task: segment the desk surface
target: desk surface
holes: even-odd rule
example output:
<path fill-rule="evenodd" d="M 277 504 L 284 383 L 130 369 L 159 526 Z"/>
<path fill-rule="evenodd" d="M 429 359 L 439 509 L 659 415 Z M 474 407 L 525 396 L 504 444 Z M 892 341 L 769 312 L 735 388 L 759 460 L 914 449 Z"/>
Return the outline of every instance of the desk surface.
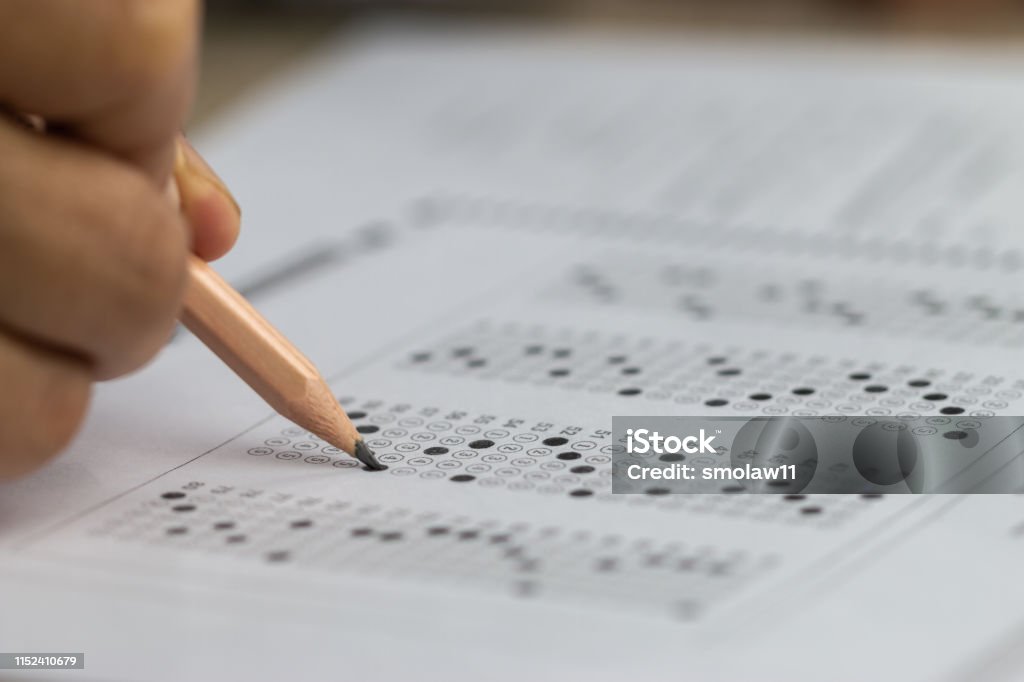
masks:
<path fill-rule="evenodd" d="M 695 0 L 676 0 L 672 3 L 606 0 L 599 2 L 532 2 L 532 10 L 485 14 L 495 21 L 512 19 L 580 30 L 615 27 L 642 30 L 729 33 L 761 35 L 833 36 L 879 42 L 919 41 L 952 45 L 1024 46 L 1024 4 L 1013 5 L 1012 0 L 972 0 L 972 11 L 953 16 L 909 10 L 883 12 L 852 8 L 851 0 L 830 4 L 816 0 L 731 0 L 727 2 L 702 2 Z M 357 12 L 282 12 L 221 8 L 209 12 L 204 37 L 204 66 L 192 123 L 199 124 L 227 107 L 246 92 L 290 67 L 321 45 L 324 40 L 366 14 Z M 913 6 L 925 0 L 899 0 L 902 5 Z M 984 5 L 999 6 L 986 12 L 977 10 Z M 441 15 L 463 17 L 464 13 L 446 12 Z"/>

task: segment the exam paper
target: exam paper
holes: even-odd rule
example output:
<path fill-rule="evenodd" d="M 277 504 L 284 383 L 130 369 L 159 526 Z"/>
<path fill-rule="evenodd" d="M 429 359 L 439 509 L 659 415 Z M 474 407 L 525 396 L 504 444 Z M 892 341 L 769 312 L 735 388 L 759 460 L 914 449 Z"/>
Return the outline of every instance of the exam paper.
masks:
<path fill-rule="evenodd" d="M 180 332 L 153 367 L 100 389 L 91 422 L 70 452 L 35 478 L 0 488 L 1 643 L 7 651 L 81 650 L 95 680 L 248 679 L 368 677 L 643 679 L 666 673 L 693 679 L 965 679 L 1011 675 L 1024 595 L 1014 569 L 1023 558 L 1024 513 L 1018 496 L 831 496 L 611 494 L 611 415 L 920 415 L 947 423 L 1024 412 L 1022 253 L 1024 202 L 1024 60 L 859 48 L 690 41 L 685 44 L 537 33 L 391 27 L 346 40 L 195 136 L 245 206 L 244 238 L 220 269 L 321 368 L 388 471 L 373 474 L 271 411 L 193 338 Z"/>

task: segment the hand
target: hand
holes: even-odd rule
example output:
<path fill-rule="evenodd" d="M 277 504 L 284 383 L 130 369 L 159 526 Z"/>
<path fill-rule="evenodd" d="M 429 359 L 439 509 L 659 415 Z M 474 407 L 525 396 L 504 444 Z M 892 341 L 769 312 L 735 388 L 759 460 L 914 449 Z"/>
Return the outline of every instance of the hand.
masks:
<path fill-rule="evenodd" d="M 186 257 L 190 249 L 206 259 L 218 258 L 234 245 L 239 225 L 238 210 L 225 187 L 178 134 L 190 105 L 196 74 L 200 13 L 199 0 L 2 0 L 0 14 L 0 101 L 10 114 L 0 119 L 0 479 L 35 469 L 66 446 L 84 419 L 93 382 L 118 376 L 139 368 L 162 347 L 175 323 L 186 274 Z M 172 175 L 177 178 L 181 210 L 168 199 Z"/>

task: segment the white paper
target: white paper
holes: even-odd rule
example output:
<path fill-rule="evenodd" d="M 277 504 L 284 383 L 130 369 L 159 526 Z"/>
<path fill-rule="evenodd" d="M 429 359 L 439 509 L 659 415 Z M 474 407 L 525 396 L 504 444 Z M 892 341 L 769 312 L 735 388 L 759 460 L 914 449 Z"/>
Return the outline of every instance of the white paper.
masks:
<path fill-rule="evenodd" d="M 347 39 L 195 137 L 244 205 L 245 237 L 220 267 L 323 371 L 358 422 L 390 470 L 371 475 L 275 415 L 193 338 L 181 333 L 148 370 L 100 388 L 90 423 L 71 450 L 38 476 L 0 488 L 1 648 L 8 651 L 82 650 L 91 679 L 485 678 L 645 679 L 660 673 L 695 679 L 965 679 L 1014 673 L 1004 654 L 1020 627 L 1021 506 L 1017 496 L 951 497 L 612 496 L 608 432 L 613 414 L 936 414 L 944 406 L 962 406 L 965 414 L 1023 414 L 1019 343 L 1024 339 L 1020 218 L 1024 213 L 1024 60 L 815 45 L 676 44 L 543 34 L 394 29 L 369 30 L 355 45 Z"/>

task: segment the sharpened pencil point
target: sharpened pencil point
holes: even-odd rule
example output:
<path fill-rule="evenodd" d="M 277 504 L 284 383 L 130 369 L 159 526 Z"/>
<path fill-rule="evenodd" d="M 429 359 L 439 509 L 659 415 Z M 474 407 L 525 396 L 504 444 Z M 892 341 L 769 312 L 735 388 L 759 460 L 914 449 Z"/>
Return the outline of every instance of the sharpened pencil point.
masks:
<path fill-rule="evenodd" d="M 387 470 L 387 466 L 378 461 L 374 453 L 366 444 L 362 439 L 356 441 L 355 446 L 355 457 L 364 464 L 367 469 L 373 471 Z"/>

